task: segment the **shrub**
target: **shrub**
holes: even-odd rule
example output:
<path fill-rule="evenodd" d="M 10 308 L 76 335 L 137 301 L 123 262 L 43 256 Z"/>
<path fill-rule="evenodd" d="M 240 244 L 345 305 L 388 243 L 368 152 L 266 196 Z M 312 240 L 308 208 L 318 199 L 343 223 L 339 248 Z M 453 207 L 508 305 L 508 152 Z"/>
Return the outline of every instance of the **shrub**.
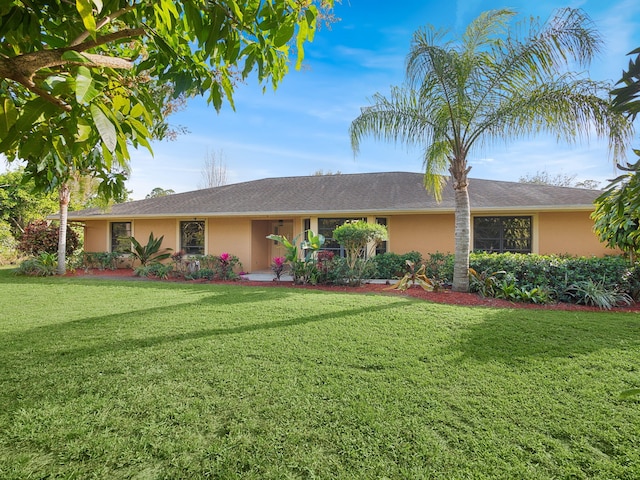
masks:
<path fill-rule="evenodd" d="M 106 270 L 104 269 L 115 270 L 117 267 L 117 262 L 124 254 L 117 252 L 83 252 L 80 258 L 80 267 L 86 269 L 96 268 L 100 270 Z"/>
<path fill-rule="evenodd" d="M 594 257 L 575 257 L 567 256 L 505 253 L 501 254 L 479 253 L 471 253 L 470 258 L 470 267 L 477 272 L 493 272 L 504 271 L 513 277 L 518 288 L 528 290 L 538 287 L 543 287 L 559 298 L 569 285 L 595 278 L 600 278 L 608 289 L 616 287 L 626 291 L 629 285 L 629 266 L 626 260 L 620 256 Z"/>
<path fill-rule="evenodd" d="M 374 270 L 372 274 L 372 278 L 385 279 L 390 279 L 403 277 L 407 270 L 407 259 L 416 265 L 420 265 L 422 262 L 422 256 L 419 252 L 414 251 L 403 254 L 398 254 L 390 252 L 386 252 L 375 256 L 371 259 L 374 266 Z"/>
<path fill-rule="evenodd" d="M 632 298 L 627 294 L 614 287 L 612 288 L 605 285 L 604 281 L 596 282 L 591 279 L 577 282 L 568 287 L 565 293 L 574 299 L 574 303 L 595 306 L 600 308 L 609 310 L 616 306 L 632 304 Z"/>
<path fill-rule="evenodd" d="M 442 285 L 451 285 L 453 277 L 454 260 L 454 255 L 436 252 L 436 253 L 429 254 L 429 258 L 423 262 L 425 266 L 425 275 L 433 281 L 434 283 Z"/>
<path fill-rule="evenodd" d="M 138 266 L 134 270 L 134 275 L 142 277 L 156 277 L 162 279 L 167 279 L 173 270 L 173 265 L 157 263 L 150 263 L 152 264 Z"/>
<path fill-rule="evenodd" d="M 186 268 L 189 272 L 185 278 L 193 279 L 204 278 L 211 280 L 217 279 L 220 280 L 233 280 L 238 278 L 237 270 L 242 268 L 242 264 L 237 256 L 227 253 L 223 253 L 219 256 L 213 255 L 197 255 L 190 258 L 189 264 L 192 265 L 198 264 L 200 268 Z"/>
<path fill-rule="evenodd" d="M 44 220 L 37 220 L 31 222 L 26 226 L 17 246 L 18 250 L 29 255 L 38 255 L 43 252 L 53 254 L 58 252 L 59 229 L 57 225 Z M 71 257 L 80 244 L 79 236 L 71 226 L 67 226 L 66 243 L 66 255 Z"/>
<path fill-rule="evenodd" d="M 57 264 L 57 255 L 49 253 L 43 252 L 39 256 L 23 261 L 16 270 L 16 275 L 45 276 L 50 276 L 56 274 Z"/>

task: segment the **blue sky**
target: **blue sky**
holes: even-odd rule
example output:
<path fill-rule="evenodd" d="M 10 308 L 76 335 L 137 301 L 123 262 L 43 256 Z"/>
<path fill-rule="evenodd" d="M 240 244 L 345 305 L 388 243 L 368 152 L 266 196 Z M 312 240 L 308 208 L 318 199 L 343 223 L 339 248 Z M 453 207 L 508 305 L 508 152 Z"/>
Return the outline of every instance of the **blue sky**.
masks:
<path fill-rule="evenodd" d="M 140 199 L 156 187 L 182 192 L 197 189 L 202 183 L 202 169 L 208 152 L 220 155 L 227 170 L 227 184 L 268 177 L 310 175 L 319 170 L 346 173 L 397 171 L 422 171 L 421 152 L 369 139 L 363 143 L 359 156 L 354 157 L 348 137 L 349 125 L 376 92 L 387 94 L 391 86 L 402 84 L 405 59 L 412 34 L 417 28 L 429 24 L 459 32 L 483 10 L 510 7 L 525 15 L 547 18 L 559 7 L 570 6 L 583 8 L 595 22 L 605 41 L 605 49 L 588 70 L 592 79 L 617 81 L 628 60 L 627 53 L 640 45 L 640 3 L 636 0 L 586 0 L 567 3 L 545 0 L 459 0 L 455 1 L 409 0 L 394 3 L 381 0 L 343 0 L 334 10 L 340 21 L 319 31 L 314 42 L 308 45 L 303 68 L 297 72 L 293 67 L 276 92 L 269 88 L 263 95 L 261 87 L 250 81 L 237 86 L 235 97 L 236 112 L 226 105 L 219 114 L 199 98 L 190 100 L 186 109 L 170 117 L 170 123 L 187 127 L 190 132 L 173 141 L 155 142 L 153 158 L 145 149 L 132 151 L 131 176 L 127 184 L 135 199 Z M 534 137 L 475 152 L 470 157 L 471 177 L 517 181 L 521 176 L 542 171 L 601 181 L 602 185 L 615 174 L 605 143 L 592 139 L 589 144 L 568 146 L 543 137 Z"/>

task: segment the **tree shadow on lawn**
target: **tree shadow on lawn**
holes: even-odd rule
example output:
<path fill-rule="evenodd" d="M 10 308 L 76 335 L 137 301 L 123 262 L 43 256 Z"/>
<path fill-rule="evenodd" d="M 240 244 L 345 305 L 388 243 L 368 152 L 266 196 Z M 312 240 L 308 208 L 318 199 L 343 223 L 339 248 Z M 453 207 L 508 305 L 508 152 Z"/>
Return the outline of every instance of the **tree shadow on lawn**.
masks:
<path fill-rule="evenodd" d="M 327 313 L 278 319 L 275 311 L 272 321 L 236 324 L 240 321 L 252 319 L 233 319 L 234 326 L 207 328 L 201 328 L 206 325 L 224 323 L 224 316 L 228 311 L 220 310 L 218 315 L 205 316 L 194 324 L 186 326 L 190 331 L 112 340 L 109 333 L 119 331 L 128 314 L 154 319 L 155 315 L 160 314 L 164 317 L 181 318 L 190 314 L 195 305 L 204 306 L 226 307 L 248 302 L 263 302 L 275 299 L 280 303 L 298 292 L 291 292 L 278 288 L 257 289 L 235 289 L 233 295 L 228 293 L 222 286 L 222 292 L 171 306 L 161 306 L 107 315 L 88 317 L 67 322 L 40 326 L 11 335 L 3 335 L 0 344 L 5 344 L 0 353 L 0 360 L 4 363 L 11 361 L 5 355 L 20 354 L 24 350 L 40 352 L 37 356 L 39 361 L 60 363 L 61 360 L 72 361 L 91 356 L 135 350 L 166 344 L 226 335 L 236 335 L 258 331 L 299 326 L 316 322 L 330 321 L 370 312 L 371 306 L 344 309 Z M 81 347 L 64 349 L 57 347 L 52 348 L 51 339 L 71 339 L 82 343 Z M 375 306 L 377 310 L 393 309 L 401 305 L 406 305 L 406 301 L 399 300 L 388 304 Z M 211 286 L 195 286 L 200 293 L 204 290 L 210 292 Z M 158 287 L 135 284 L 135 288 L 156 288 Z M 326 292 L 304 292 L 310 295 L 322 295 Z M 141 332 L 131 330 L 131 336 Z M 169 328 L 179 328 L 180 324 Z M 100 336 L 96 342 L 96 335 Z"/>
<path fill-rule="evenodd" d="M 500 361 L 511 364 L 519 363 L 523 358 L 569 358 L 609 348 L 634 349 L 640 345 L 640 316 L 633 314 L 618 314 L 599 312 L 577 312 L 543 311 L 535 312 L 514 309 L 487 312 L 483 321 L 469 326 L 461 333 L 460 342 L 452 344 L 451 348 L 462 352 L 462 358 L 468 358 L 484 362 Z"/>

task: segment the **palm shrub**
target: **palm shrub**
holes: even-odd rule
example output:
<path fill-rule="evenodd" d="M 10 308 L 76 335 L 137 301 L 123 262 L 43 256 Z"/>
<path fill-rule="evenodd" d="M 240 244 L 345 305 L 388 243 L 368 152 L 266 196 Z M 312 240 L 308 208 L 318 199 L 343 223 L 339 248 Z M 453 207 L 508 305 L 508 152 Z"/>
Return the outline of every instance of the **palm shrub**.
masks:
<path fill-rule="evenodd" d="M 130 254 L 134 259 L 139 261 L 142 267 L 150 263 L 158 263 L 170 257 L 172 249 L 168 248 L 160 250 L 164 235 L 155 239 L 151 231 L 147 244 L 143 245 L 134 238 L 136 237 L 130 237 L 133 248 L 132 252 Z"/>

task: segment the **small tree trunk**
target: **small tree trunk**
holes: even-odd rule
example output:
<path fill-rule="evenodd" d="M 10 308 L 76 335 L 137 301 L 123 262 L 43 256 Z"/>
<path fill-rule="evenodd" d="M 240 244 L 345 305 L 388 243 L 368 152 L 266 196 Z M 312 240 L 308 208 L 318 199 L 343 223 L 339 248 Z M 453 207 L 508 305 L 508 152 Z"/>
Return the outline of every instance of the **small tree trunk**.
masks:
<path fill-rule="evenodd" d="M 59 197 L 60 217 L 58 251 L 58 258 L 57 273 L 63 276 L 66 272 L 66 240 L 68 208 L 70 201 L 70 191 L 68 183 L 63 183 L 59 189 Z"/>

